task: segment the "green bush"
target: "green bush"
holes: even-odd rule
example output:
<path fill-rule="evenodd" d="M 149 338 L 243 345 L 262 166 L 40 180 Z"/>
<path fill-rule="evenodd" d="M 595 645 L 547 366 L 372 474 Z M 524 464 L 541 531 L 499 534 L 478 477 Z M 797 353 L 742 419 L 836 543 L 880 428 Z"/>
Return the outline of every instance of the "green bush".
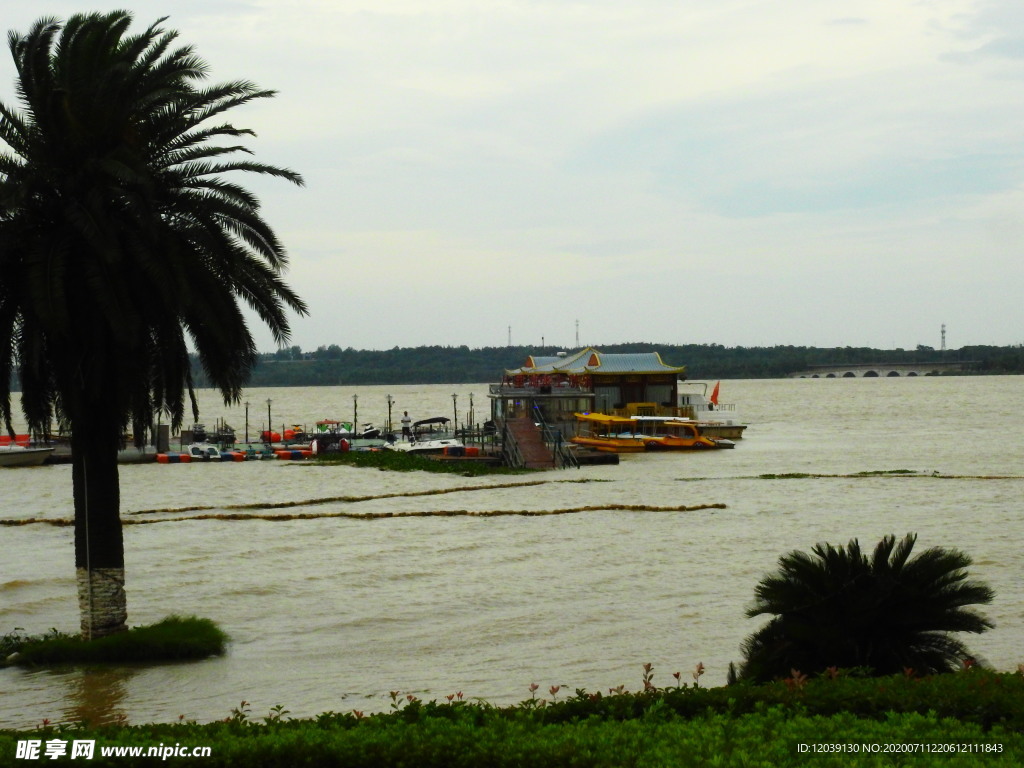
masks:
<path fill-rule="evenodd" d="M 766 685 L 744 684 L 722 688 L 653 688 L 647 666 L 644 692 L 595 695 L 582 690 L 558 703 L 528 699 L 518 706 L 502 708 L 450 699 L 449 703 L 423 702 L 395 696 L 391 712 L 369 715 L 359 712 L 325 713 L 314 719 L 292 720 L 280 705 L 261 718 L 253 718 L 245 701 L 224 720 L 208 724 L 187 723 L 100 727 L 44 725 L 29 732 L 0 731 L 0 765 L 25 765 L 15 759 L 18 740 L 96 740 L 93 766 L 152 765 L 158 758 L 102 755 L 103 747 L 210 748 L 202 766 L 310 766 L 456 768 L 531 766 L 589 768 L 696 766 L 905 765 L 918 768 L 1024 764 L 1024 677 L 976 669 L 928 678 L 825 676 L 811 680 L 799 677 Z M 160 761 L 170 765 L 196 765 L 198 758 L 181 755 Z"/>
<path fill-rule="evenodd" d="M 5 658 L 15 655 L 8 663 L 25 666 L 82 663 L 158 662 L 199 659 L 224 653 L 228 637 L 210 619 L 171 616 L 153 625 L 132 628 L 125 632 L 87 641 L 76 635 L 63 634 L 54 630 L 43 636 L 29 637 L 12 634 L 4 637 Z"/>
<path fill-rule="evenodd" d="M 909 534 L 898 542 L 892 534 L 881 539 L 871 555 L 862 551 L 856 538 L 844 547 L 821 543 L 814 546 L 810 554 L 796 550 L 780 558 L 778 571 L 765 577 L 755 588 L 755 603 L 747 612 L 747 616 L 771 615 L 769 622 L 744 640 L 740 678 L 763 682 L 790 675 L 792 670 L 818 674 L 832 667 L 862 667 L 882 676 L 910 669 L 916 674 L 948 673 L 974 661 L 965 645 L 953 635 L 960 632 L 981 633 L 994 626 L 971 606 L 990 603 L 994 592 L 985 584 L 969 580 L 967 570 L 972 558 L 957 550 L 933 547 L 911 557 L 917 535 Z"/>

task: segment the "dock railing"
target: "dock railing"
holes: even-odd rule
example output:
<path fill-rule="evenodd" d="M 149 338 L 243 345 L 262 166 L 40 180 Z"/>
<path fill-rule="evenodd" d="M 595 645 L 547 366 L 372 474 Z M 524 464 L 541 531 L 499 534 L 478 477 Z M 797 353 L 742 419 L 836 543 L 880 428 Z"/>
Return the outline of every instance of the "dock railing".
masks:
<path fill-rule="evenodd" d="M 545 422 L 538 409 L 534 409 L 530 416 L 537 430 L 546 451 L 551 456 L 548 466 L 559 469 L 570 467 L 580 468 L 580 464 L 569 443 L 558 429 Z M 515 468 L 527 467 L 527 460 L 522 447 L 519 443 L 514 430 L 509 427 L 507 420 L 497 417 L 495 421 L 501 444 L 501 452 L 506 465 Z M 537 463 L 529 465 L 540 469 Z"/>
<path fill-rule="evenodd" d="M 504 419 L 500 419 L 500 429 L 502 437 L 502 452 L 506 465 L 515 468 L 521 468 L 525 466 L 525 462 L 518 444 L 517 440 Z"/>
<path fill-rule="evenodd" d="M 560 430 L 547 422 L 544 418 L 540 407 L 534 406 L 533 417 L 539 425 L 545 446 L 551 451 L 556 469 L 570 467 L 579 468 L 580 464 L 576 456 L 568 446 L 570 445 L 564 438 Z"/>
<path fill-rule="evenodd" d="M 481 455 L 494 456 L 501 452 L 500 428 L 491 423 L 484 425 L 477 424 L 464 426 L 456 431 L 455 436 L 461 438 L 465 446 L 475 446 L 480 449 Z"/>
<path fill-rule="evenodd" d="M 545 442 L 549 444 L 555 459 L 557 468 L 565 468 L 570 467 L 580 469 L 580 463 L 569 442 L 565 440 L 560 431 L 554 429 L 554 435 L 549 442 L 547 436 L 545 436 Z"/>

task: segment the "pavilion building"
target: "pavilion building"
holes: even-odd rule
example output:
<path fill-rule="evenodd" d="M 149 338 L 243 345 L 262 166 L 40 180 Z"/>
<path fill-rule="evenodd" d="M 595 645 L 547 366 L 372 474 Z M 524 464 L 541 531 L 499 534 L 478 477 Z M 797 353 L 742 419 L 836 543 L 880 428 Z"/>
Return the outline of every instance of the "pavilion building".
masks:
<path fill-rule="evenodd" d="M 535 421 L 555 427 L 570 435 L 574 431 L 575 413 L 597 412 L 621 416 L 644 415 L 676 415 L 679 401 L 678 383 L 685 378 L 686 367 L 666 365 L 657 352 L 611 354 L 589 347 L 576 352 L 547 357 L 530 355 L 522 367 L 505 371 L 502 382 L 490 385 L 492 419 L 499 423 L 530 413 Z"/>

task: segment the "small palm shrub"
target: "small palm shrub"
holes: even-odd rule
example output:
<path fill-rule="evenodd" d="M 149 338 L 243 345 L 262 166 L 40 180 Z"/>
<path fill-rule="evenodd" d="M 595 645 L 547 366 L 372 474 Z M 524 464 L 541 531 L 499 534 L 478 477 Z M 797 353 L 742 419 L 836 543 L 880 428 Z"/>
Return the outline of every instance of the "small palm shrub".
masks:
<path fill-rule="evenodd" d="M 969 580 L 966 570 L 973 560 L 959 550 L 934 547 L 911 557 L 917 534 L 909 534 L 897 543 L 894 535 L 884 536 L 870 556 L 862 551 L 856 538 L 844 547 L 819 542 L 809 554 L 796 550 L 780 558 L 778 572 L 765 577 L 755 589 L 755 601 L 747 616 L 772 615 L 769 622 L 744 640 L 739 679 L 762 682 L 791 675 L 794 669 L 806 674 L 821 673 L 830 668 L 861 669 L 877 676 L 908 672 L 919 675 L 949 672 L 975 662 L 962 642 L 951 635 L 957 632 L 982 633 L 994 625 L 969 606 L 991 603 L 993 592 L 986 584 Z"/>

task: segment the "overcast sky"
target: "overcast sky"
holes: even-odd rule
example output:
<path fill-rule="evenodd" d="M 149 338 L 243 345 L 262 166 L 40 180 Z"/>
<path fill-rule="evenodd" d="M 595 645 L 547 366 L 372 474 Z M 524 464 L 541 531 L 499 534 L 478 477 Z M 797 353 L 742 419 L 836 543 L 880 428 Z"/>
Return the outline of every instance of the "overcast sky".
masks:
<path fill-rule="evenodd" d="M 300 171 L 307 185 L 239 177 L 258 193 L 291 258 L 287 279 L 310 306 L 310 316 L 293 321 L 292 343 L 310 349 L 329 344 L 365 349 L 434 345 L 500 346 L 505 344 L 565 346 L 627 342 L 939 348 L 945 323 L 948 346 L 1024 344 L 1024 5 L 1018 0 L 545 0 L 289 0 L 179 0 L 130 3 L 139 31 L 161 17 L 211 65 L 211 83 L 246 78 L 280 95 L 230 113 L 231 123 L 258 132 L 249 144 L 259 160 Z M 24 33 L 39 16 L 114 10 L 91 2 L 0 0 L 4 27 Z M 16 105 L 10 55 L 0 60 L 0 101 Z M 261 350 L 273 350 L 271 336 L 253 321 Z"/>

